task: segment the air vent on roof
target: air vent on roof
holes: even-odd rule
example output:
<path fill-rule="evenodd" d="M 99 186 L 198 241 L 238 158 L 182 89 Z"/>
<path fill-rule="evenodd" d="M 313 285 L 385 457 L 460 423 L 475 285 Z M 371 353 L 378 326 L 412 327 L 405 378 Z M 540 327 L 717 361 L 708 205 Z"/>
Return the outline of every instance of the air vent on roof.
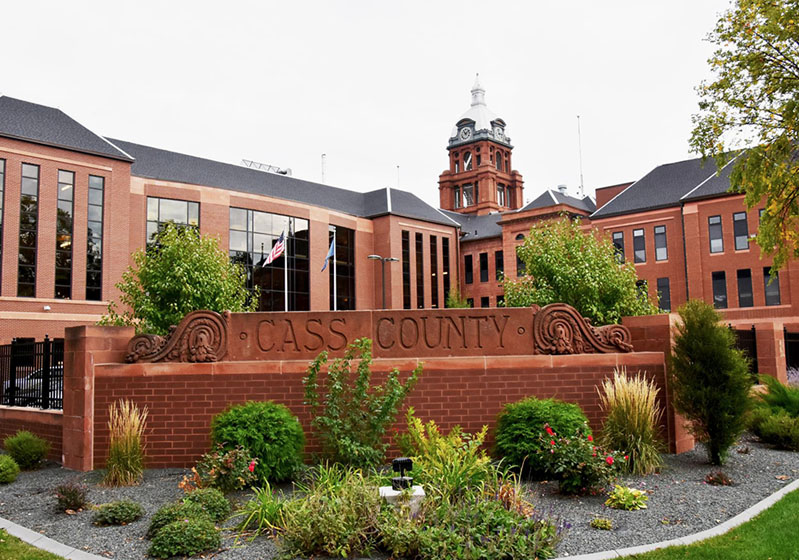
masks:
<path fill-rule="evenodd" d="M 292 172 L 290 168 L 280 168 L 280 167 L 251 160 L 241 159 L 241 164 L 246 167 L 266 172 L 288 176 L 292 176 Z"/>
<path fill-rule="evenodd" d="M 567 191 L 567 185 L 565 184 L 559 184 L 557 187 L 557 189 L 561 194 L 565 195 Z"/>

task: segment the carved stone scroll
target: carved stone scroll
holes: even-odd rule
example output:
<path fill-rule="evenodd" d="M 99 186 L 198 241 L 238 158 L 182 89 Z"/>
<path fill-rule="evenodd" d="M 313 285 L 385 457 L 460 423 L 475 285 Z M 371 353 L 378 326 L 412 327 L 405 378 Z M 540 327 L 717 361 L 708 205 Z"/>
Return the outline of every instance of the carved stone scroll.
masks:
<path fill-rule="evenodd" d="M 175 362 L 212 362 L 219 361 L 227 354 L 228 340 L 228 330 L 226 318 L 214 311 L 203 310 L 192 312 L 185 316 L 178 326 L 171 326 L 169 334 L 164 337 L 158 335 L 146 334 L 136 336 L 129 341 L 126 362 L 156 362 L 160 361 Z"/>
<path fill-rule="evenodd" d="M 570 354 L 632 352 L 633 348 L 630 343 L 631 337 L 629 330 L 623 325 L 592 326 L 590 320 L 583 317 L 572 307 L 566 304 L 558 303 L 545 306 L 536 312 L 533 322 L 533 329 L 536 353 L 545 354 Z"/>

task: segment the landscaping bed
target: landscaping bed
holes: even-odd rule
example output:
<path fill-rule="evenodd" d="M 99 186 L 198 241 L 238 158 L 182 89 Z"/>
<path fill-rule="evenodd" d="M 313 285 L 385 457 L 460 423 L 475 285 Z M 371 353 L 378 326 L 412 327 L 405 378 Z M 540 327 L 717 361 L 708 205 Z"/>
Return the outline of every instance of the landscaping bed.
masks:
<path fill-rule="evenodd" d="M 648 509 L 635 511 L 614 510 L 603 506 L 605 496 L 565 496 L 558 493 L 555 483 L 531 482 L 526 484 L 532 501 L 540 512 L 557 517 L 570 526 L 557 550 L 559 555 L 571 555 L 645 544 L 679 537 L 712 527 L 730 518 L 799 477 L 799 454 L 772 449 L 747 435 L 733 449 L 723 470 L 736 483 L 731 486 L 710 486 L 703 479 L 712 469 L 707 463 L 707 455 L 701 444 L 693 452 L 665 457 L 666 465 L 661 474 L 643 477 L 623 476 L 624 484 L 649 491 Z M 150 544 L 145 535 L 152 514 L 161 506 L 185 496 L 177 485 L 187 471 L 179 469 L 146 470 L 142 485 L 113 488 L 101 486 L 102 472 L 78 473 L 50 464 L 38 470 L 21 473 L 13 484 L 0 486 L 0 515 L 17 523 L 63 543 L 99 555 L 123 559 L 143 559 Z M 98 527 L 91 524 L 92 511 L 82 511 L 72 515 L 57 512 L 53 490 L 57 485 L 77 478 L 89 485 L 89 501 L 98 504 L 126 498 L 136 501 L 144 507 L 145 517 L 126 526 Z M 277 548 L 271 539 L 261 536 L 250 542 L 243 538 L 237 543 L 232 521 L 227 521 L 221 550 L 214 558 L 264 559 L 276 556 Z M 590 521 L 599 515 L 613 520 L 614 530 L 608 531 L 589 528 Z M 230 495 L 234 502 L 243 503 L 249 496 L 248 491 Z M 289 492 L 290 484 L 281 488 Z M 747 447 L 749 453 L 738 453 Z"/>

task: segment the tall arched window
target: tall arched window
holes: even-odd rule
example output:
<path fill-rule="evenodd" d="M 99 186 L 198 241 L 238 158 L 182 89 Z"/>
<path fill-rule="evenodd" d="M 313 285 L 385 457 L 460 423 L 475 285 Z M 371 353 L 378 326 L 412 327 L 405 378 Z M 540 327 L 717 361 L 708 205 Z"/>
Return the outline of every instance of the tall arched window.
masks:
<path fill-rule="evenodd" d="M 500 171 L 502 171 L 503 166 L 502 163 L 503 160 L 501 152 L 497 151 L 495 154 L 496 162 L 496 169 Z"/>

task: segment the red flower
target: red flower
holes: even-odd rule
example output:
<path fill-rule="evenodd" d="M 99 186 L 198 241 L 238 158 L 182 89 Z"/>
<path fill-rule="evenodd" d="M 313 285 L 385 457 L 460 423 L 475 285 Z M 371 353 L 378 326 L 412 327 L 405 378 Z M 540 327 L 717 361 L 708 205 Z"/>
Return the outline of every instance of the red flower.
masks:
<path fill-rule="evenodd" d="M 554 435 L 554 431 L 552 429 L 548 424 L 545 428 L 546 432 L 551 436 Z"/>
<path fill-rule="evenodd" d="M 552 441 L 550 442 L 553 447 L 555 444 L 556 444 L 554 440 L 550 440 Z"/>
<path fill-rule="evenodd" d="M 253 460 L 249 463 L 248 469 L 251 473 L 254 472 L 256 462 L 257 461 Z"/>
<path fill-rule="evenodd" d="M 627 455 L 626 456 L 625 454 L 624 459 L 626 462 L 629 458 L 629 456 Z"/>
<path fill-rule="evenodd" d="M 608 465 L 612 465 L 614 461 L 613 457 L 611 456 L 607 456 L 606 459 L 605 459 Z"/>
<path fill-rule="evenodd" d="M 593 442 L 593 438 L 592 435 L 588 435 L 587 438 L 589 442 Z"/>

